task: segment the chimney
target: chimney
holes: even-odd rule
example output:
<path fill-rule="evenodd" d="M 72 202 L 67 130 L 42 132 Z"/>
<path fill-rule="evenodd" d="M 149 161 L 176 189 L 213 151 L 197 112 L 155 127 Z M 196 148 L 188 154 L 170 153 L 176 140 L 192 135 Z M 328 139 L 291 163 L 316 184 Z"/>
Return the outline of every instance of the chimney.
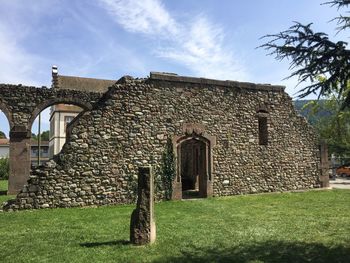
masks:
<path fill-rule="evenodd" d="M 58 67 L 55 65 L 53 65 L 52 68 L 52 88 L 58 88 Z"/>

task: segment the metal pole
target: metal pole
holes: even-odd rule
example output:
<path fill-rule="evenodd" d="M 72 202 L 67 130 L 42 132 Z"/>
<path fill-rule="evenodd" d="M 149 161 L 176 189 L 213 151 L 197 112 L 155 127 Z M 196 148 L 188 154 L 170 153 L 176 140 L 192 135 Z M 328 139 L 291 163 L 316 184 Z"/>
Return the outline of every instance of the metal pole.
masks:
<path fill-rule="evenodd" d="M 41 113 L 39 113 L 39 117 L 38 132 L 38 167 L 40 164 L 40 152 L 41 136 Z"/>

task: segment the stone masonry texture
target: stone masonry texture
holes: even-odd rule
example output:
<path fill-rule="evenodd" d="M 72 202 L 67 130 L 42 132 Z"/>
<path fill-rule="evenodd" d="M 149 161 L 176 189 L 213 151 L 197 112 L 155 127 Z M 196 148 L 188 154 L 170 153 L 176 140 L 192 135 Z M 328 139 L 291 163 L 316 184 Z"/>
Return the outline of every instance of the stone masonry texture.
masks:
<path fill-rule="evenodd" d="M 184 124 L 198 124 L 204 127 L 205 133 L 216 138 L 216 144 L 212 149 L 212 162 L 213 196 L 220 196 L 317 188 L 321 187 L 319 165 L 320 159 L 317 137 L 305 119 L 297 114 L 293 106 L 291 98 L 285 93 L 283 87 L 230 81 L 220 81 L 163 74 L 153 73 L 147 79 L 134 79 L 130 77 L 123 77 L 104 94 L 91 109 L 84 112 L 69 126 L 67 141 L 60 154 L 44 166 L 32 171 L 28 182 L 14 200 L 10 201 L 4 206 L 4 210 L 64 207 L 133 203 L 136 199 L 138 166 L 152 165 L 154 171 L 156 199 L 161 200 L 164 196 L 161 174 L 162 157 L 168 137 L 182 136 Z M 262 109 L 267 117 L 268 145 L 259 145 L 258 113 Z"/>
<path fill-rule="evenodd" d="M 9 185 L 8 194 L 17 194 L 26 183 L 29 178 L 30 172 L 30 149 L 31 127 L 33 122 L 39 113 L 47 107 L 56 103 L 72 103 L 81 107 L 87 110 L 91 110 L 96 102 L 101 98 L 102 94 L 94 92 L 85 92 L 70 90 L 59 90 L 55 89 L 28 87 L 20 85 L 16 85 L 0 84 L 0 109 L 4 112 L 8 119 L 10 128 L 10 168 Z"/>

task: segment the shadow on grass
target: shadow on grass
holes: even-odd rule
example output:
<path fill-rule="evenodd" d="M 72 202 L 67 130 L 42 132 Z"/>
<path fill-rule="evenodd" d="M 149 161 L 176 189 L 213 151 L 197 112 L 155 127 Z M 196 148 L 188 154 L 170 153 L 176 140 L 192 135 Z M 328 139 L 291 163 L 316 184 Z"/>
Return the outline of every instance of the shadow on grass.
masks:
<path fill-rule="evenodd" d="M 109 246 L 118 246 L 129 245 L 130 243 L 130 241 L 126 240 L 116 240 L 114 241 L 99 242 L 85 243 L 81 243 L 80 246 L 84 247 L 88 247 L 88 248 L 92 247 Z"/>
<path fill-rule="evenodd" d="M 7 191 L 5 190 L 0 190 L 0 195 L 7 195 Z"/>
<path fill-rule="evenodd" d="M 314 243 L 293 242 L 275 241 L 269 241 L 271 242 L 257 243 L 245 246 L 233 247 L 224 247 L 219 244 L 213 248 L 206 248 L 193 246 L 189 246 L 181 250 L 181 255 L 172 257 L 172 256 L 163 258 L 154 262 L 235 262 L 239 263 L 248 262 L 296 262 L 300 263 L 305 262 L 317 262 L 321 263 L 336 262 L 350 262 L 350 245 L 346 247 L 342 246 L 328 247 L 322 244 Z"/>

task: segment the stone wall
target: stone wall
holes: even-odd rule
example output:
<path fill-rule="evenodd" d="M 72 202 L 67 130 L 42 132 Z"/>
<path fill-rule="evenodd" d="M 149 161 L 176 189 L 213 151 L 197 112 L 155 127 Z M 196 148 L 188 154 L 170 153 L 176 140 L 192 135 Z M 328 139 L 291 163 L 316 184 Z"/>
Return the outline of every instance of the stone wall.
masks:
<path fill-rule="evenodd" d="M 94 104 L 101 98 L 102 94 L 98 93 L 69 90 L 63 90 L 51 89 L 44 87 L 38 88 L 19 85 L 0 84 L 0 108 L 5 114 L 9 122 L 10 130 L 10 166 L 9 187 L 8 194 L 17 194 L 29 178 L 30 170 L 30 148 L 31 128 L 32 124 L 39 113 L 46 108 L 54 104 L 60 103 L 64 103 L 77 105 L 87 110 L 92 109 Z"/>
<path fill-rule="evenodd" d="M 11 130 L 15 127 L 23 127 L 24 130 L 28 130 L 30 131 L 32 123 L 39 113 L 46 108 L 54 104 L 61 103 L 72 104 L 77 105 L 85 109 L 91 109 L 94 103 L 100 99 L 101 95 L 100 93 L 86 92 L 71 90 L 64 90 L 52 89 L 44 87 L 40 88 L 24 86 L 20 85 L 0 84 L 0 108 L 8 118 Z"/>
<path fill-rule="evenodd" d="M 163 74 L 151 74 L 151 78 L 145 79 L 123 78 L 109 90 L 92 110 L 84 112 L 70 127 L 69 138 L 60 154 L 45 166 L 32 171 L 30 180 L 16 199 L 6 205 L 5 209 L 19 209 L 97 205 L 130 203 L 135 202 L 138 166 L 151 165 L 155 170 L 157 198 L 163 198 L 161 174 L 162 156 L 168 137 L 184 136 L 184 130 L 188 124 L 201 125 L 206 135 L 216 139 L 216 144 L 212 149 L 212 163 L 213 195 L 218 196 L 315 188 L 320 187 L 319 172 L 319 153 L 317 140 L 314 133 L 304 118 L 297 115 L 290 97 L 283 91 L 283 87 L 257 84 L 189 78 Z M 268 131 L 268 145 L 259 145 L 258 130 L 258 110 L 267 111 Z"/>

